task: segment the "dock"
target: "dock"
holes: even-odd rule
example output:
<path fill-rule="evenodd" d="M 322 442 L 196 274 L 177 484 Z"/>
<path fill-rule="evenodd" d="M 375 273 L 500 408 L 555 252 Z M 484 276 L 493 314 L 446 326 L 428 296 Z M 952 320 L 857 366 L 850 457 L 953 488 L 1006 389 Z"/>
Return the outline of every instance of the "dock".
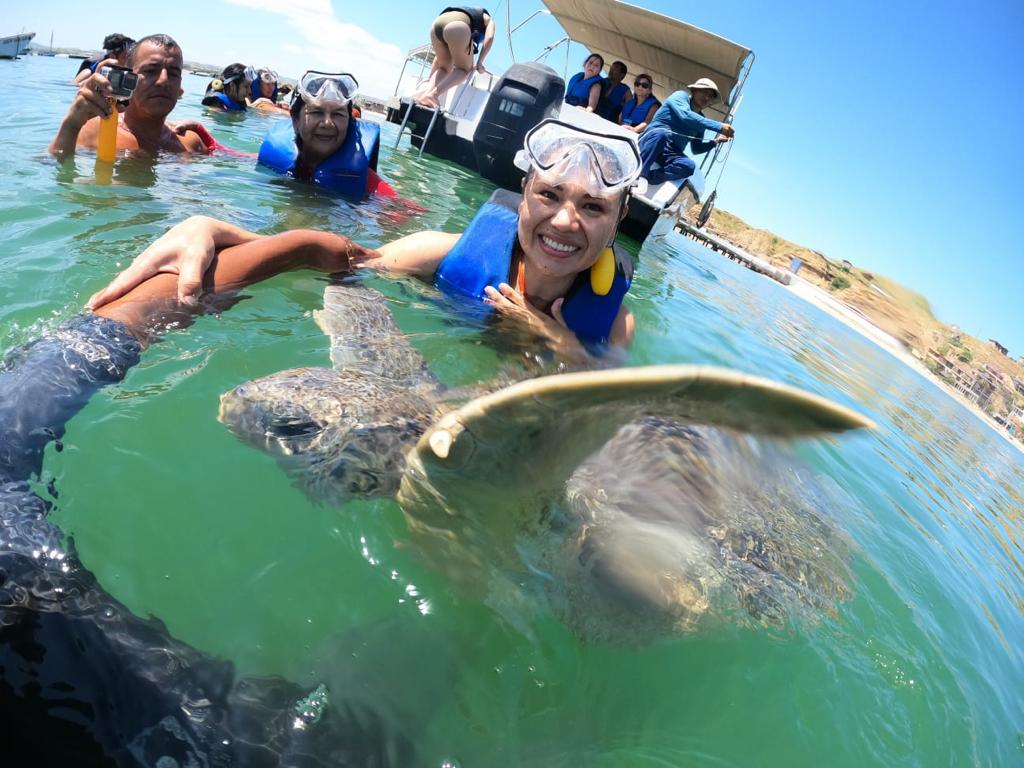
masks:
<path fill-rule="evenodd" d="M 720 253 L 754 271 L 767 276 L 785 285 L 790 285 L 792 278 L 791 272 L 781 269 L 719 237 L 706 231 L 695 227 L 680 219 L 675 226 L 675 230 L 716 252 Z"/>

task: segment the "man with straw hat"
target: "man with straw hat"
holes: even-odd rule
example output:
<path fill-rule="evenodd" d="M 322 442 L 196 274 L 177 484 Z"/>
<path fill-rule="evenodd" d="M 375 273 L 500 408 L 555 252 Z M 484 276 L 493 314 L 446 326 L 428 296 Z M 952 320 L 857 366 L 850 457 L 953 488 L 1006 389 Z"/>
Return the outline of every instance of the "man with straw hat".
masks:
<path fill-rule="evenodd" d="M 694 154 L 702 154 L 713 148 L 717 143 L 729 140 L 735 135 L 732 125 L 713 120 L 704 116 L 701 110 L 720 99 L 718 87 L 710 78 L 702 77 L 682 90 L 674 92 L 656 112 L 649 126 L 640 137 L 639 146 L 643 165 L 641 174 L 653 186 L 668 180 L 685 179 L 693 173 L 696 167 L 695 161 L 684 153 L 688 143 Z M 705 130 L 715 131 L 717 135 L 713 141 L 703 141 Z"/>

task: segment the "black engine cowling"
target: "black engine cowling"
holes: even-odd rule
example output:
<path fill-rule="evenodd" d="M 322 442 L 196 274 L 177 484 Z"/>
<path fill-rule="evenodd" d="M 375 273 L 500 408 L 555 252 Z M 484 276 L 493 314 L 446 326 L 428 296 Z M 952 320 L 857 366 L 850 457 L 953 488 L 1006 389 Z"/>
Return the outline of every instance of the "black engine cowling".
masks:
<path fill-rule="evenodd" d="M 523 172 L 514 166 L 514 155 L 522 148 L 525 135 L 529 129 L 547 117 L 557 116 L 564 95 L 565 83 L 551 67 L 534 62 L 513 65 L 503 74 L 488 101 L 473 137 L 473 149 L 480 175 L 507 189 L 518 191 Z"/>

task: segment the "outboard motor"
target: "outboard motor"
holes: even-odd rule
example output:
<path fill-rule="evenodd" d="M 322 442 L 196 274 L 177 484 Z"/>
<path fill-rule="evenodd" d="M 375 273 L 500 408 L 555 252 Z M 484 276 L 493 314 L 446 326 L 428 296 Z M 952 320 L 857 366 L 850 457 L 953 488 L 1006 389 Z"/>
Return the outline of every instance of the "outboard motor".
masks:
<path fill-rule="evenodd" d="M 558 115 L 565 90 L 564 80 L 549 66 L 533 62 L 513 64 L 500 78 L 487 103 L 474 134 L 473 149 L 479 171 L 482 176 L 504 188 L 518 192 L 523 173 L 513 165 L 516 152 L 522 148 L 527 131 L 545 118 Z"/>

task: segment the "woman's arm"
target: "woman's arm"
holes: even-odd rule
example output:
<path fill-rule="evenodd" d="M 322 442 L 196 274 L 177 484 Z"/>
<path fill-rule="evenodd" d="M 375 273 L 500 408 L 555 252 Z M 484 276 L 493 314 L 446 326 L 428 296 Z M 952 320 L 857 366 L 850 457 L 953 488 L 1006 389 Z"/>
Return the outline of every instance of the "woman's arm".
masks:
<path fill-rule="evenodd" d="M 459 239 L 461 235 L 432 231 L 422 231 L 381 246 L 373 257 L 365 258 L 353 256 L 353 265 L 375 269 L 391 273 L 415 276 L 427 281 L 432 280 L 437 268 Z"/>
<path fill-rule="evenodd" d="M 148 279 L 160 273 L 177 274 L 177 298 L 185 303 L 192 302 L 201 294 L 204 273 L 210 265 L 218 249 L 260 239 L 260 235 L 210 217 L 193 216 L 173 227 L 136 257 L 132 264 L 122 272 L 106 287 L 92 296 L 87 303 L 88 308 L 95 310 L 124 295 Z"/>
<path fill-rule="evenodd" d="M 595 111 L 600 100 L 602 88 L 602 84 L 600 81 L 591 86 L 586 111 L 591 112 Z"/>
<path fill-rule="evenodd" d="M 628 348 L 632 343 L 635 331 L 635 326 L 634 319 L 631 313 L 625 306 L 621 306 L 612 327 L 609 337 L 609 345 L 613 347 Z"/>
<path fill-rule="evenodd" d="M 477 72 L 485 72 L 486 70 L 483 65 L 484 60 L 492 46 L 496 28 L 493 18 L 489 18 L 487 24 L 477 60 L 476 67 Z"/>
<path fill-rule="evenodd" d="M 363 260 L 376 255 L 342 236 L 314 230 L 293 230 L 279 235 L 264 237 L 218 250 L 210 269 L 202 275 L 203 291 L 215 294 L 236 290 L 288 270 L 305 267 L 331 273 L 347 270 L 357 255 Z M 194 314 L 177 300 L 177 278 L 170 272 L 149 277 L 120 297 L 94 311 L 97 315 L 120 321 L 129 327 L 136 335 L 143 336 L 155 323 L 172 319 L 180 321 Z"/>

